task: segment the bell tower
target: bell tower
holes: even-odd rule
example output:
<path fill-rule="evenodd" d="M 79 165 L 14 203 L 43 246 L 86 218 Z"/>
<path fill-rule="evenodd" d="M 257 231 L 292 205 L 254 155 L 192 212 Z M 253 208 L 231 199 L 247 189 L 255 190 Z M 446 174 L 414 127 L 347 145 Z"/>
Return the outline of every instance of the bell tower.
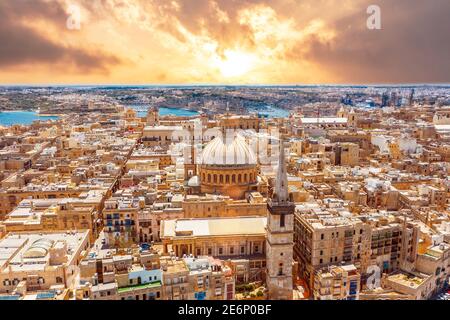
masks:
<path fill-rule="evenodd" d="M 151 126 L 155 126 L 159 124 L 159 109 L 156 107 L 150 107 L 147 114 L 147 120 L 146 118 L 147 125 Z"/>
<path fill-rule="evenodd" d="M 293 253 L 293 231 L 295 204 L 291 202 L 289 197 L 287 173 L 284 146 L 283 140 L 281 138 L 280 143 L 279 162 L 275 189 L 272 198 L 268 202 L 268 215 L 266 233 L 266 263 L 267 267 L 266 278 L 266 282 L 270 300 L 291 300 L 293 296 L 293 280 L 292 275 Z"/>
<path fill-rule="evenodd" d="M 185 172 L 185 180 L 187 181 L 192 177 L 197 175 L 197 162 L 196 155 L 197 155 L 196 151 L 196 147 L 193 143 L 190 147 L 186 147 L 190 149 L 190 157 L 186 157 L 184 166 Z"/>

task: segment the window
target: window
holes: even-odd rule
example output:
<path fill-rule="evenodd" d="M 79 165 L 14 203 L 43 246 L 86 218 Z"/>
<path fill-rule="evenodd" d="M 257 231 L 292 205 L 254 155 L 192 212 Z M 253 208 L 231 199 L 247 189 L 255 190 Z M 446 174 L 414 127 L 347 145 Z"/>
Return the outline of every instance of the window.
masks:
<path fill-rule="evenodd" d="M 283 263 L 280 263 L 279 266 L 278 274 L 279 276 L 283 275 Z"/>
<path fill-rule="evenodd" d="M 63 279 L 60 277 L 56 277 L 56 283 L 60 284 L 63 283 Z"/>
<path fill-rule="evenodd" d="M 241 246 L 241 251 L 240 249 L 241 254 L 244 254 L 245 252 L 245 246 Z"/>
<path fill-rule="evenodd" d="M 230 254 L 234 254 L 234 247 L 230 247 Z"/>
<path fill-rule="evenodd" d="M 208 255 L 211 256 L 212 254 L 212 248 L 208 248 Z"/>
<path fill-rule="evenodd" d="M 320 250 L 320 255 L 323 255 L 323 250 Z"/>
<path fill-rule="evenodd" d="M 321 234 L 321 240 L 325 239 L 324 238 L 324 234 Z"/>
<path fill-rule="evenodd" d="M 280 227 L 284 227 L 285 225 L 285 215 L 283 214 L 281 215 L 280 216 Z"/>
<path fill-rule="evenodd" d="M 223 253 L 223 249 L 221 246 L 219 249 L 219 255 L 222 255 Z"/>
<path fill-rule="evenodd" d="M 259 247 L 257 244 L 254 248 L 255 253 L 259 253 Z"/>
<path fill-rule="evenodd" d="M 438 267 L 435 272 L 435 275 L 438 276 L 440 274 L 441 270 L 439 267 Z"/>

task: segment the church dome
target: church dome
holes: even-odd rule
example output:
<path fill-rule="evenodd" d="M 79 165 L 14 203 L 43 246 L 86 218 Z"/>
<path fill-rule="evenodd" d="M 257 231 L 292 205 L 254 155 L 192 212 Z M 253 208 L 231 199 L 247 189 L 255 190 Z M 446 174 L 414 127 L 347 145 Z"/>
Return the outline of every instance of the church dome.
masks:
<path fill-rule="evenodd" d="M 244 165 L 256 165 L 257 161 L 255 155 L 244 138 L 240 134 L 235 134 L 233 139 L 224 139 L 220 136 L 212 140 L 204 149 L 202 153 L 201 160 L 201 165 L 219 165 L 223 166 Z"/>
<path fill-rule="evenodd" d="M 194 176 L 190 178 L 188 182 L 188 186 L 191 187 L 198 187 L 202 184 L 200 182 L 200 178 L 198 176 Z"/>

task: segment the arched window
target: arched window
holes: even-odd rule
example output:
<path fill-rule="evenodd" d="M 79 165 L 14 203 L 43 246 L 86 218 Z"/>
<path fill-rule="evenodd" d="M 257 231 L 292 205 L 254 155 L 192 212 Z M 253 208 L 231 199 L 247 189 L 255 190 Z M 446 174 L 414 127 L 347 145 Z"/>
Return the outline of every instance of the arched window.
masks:
<path fill-rule="evenodd" d="M 223 175 L 220 175 L 220 179 L 219 177 L 220 183 L 223 183 Z"/>
<path fill-rule="evenodd" d="M 234 173 L 232 176 L 232 183 L 236 183 L 236 176 Z"/>
<path fill-rule="evenodd" d="M 208 174 L 208 183 L 212 182 L 211 181 L 211 174 Z"/>
<path fill-rule="evenodd" d="M 281 263 L 280 262 L 279 267 L 278 275 L 281 276 L 283 275 L 283 263 Z"/>
<path fill-rule="evenodd" d="M 240 173 L 238 176 L 238 183 L 242 183 L 242 177 Z"/>
<path fill-rule="evenodd" d="M 226 183 L 230 183 L 230 176 L 228 175 L 226 175 Z"/>
<path fill-rule="evenodd" d="M 217 183 L 217 176 L 218 175 L 214 174 L 213 179 L 214 183 Z"/>
<path fill-rule="evenodd" d="M 247 175 L 247 173 L 245 173 L 244 176 L 244 182 L 248 182 Z"/>

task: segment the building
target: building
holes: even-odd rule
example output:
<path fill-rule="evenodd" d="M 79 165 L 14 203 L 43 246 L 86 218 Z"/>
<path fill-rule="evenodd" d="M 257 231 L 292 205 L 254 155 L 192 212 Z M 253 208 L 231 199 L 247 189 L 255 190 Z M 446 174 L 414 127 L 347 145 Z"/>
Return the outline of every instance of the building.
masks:
<path fill-rule="evenodd" d="M 37 232 L 15 233 L 10 233 L 0 241 L 0 294 L 20 295 L 20 292 L 59 292 L 65 289 L 73 289 L 76 282 L 78 264 L 86 253 L 90 245 L 89 238 L 89 230 L 77 232 L 52 232 L 41 233 Z"/>
<path fill-rule="evenodd" d="M 390 289 L 392 289 L 402 294 L 410 296 L 415 300 L 425 300 L 430 298 L 435 288 L 432 282 L 432 277 L 428 275 L 417 272 L 411 272 L 399 271 L 395 273 L 385 277 L 384 282 L 384 286 Z"/>
<path fill-rule="evenodd" d="M 169 253 L 169 248 L 176 256 L 181 258 L 186 255 L 203 256 L 213 256 L 222 259 L 226 257 L 241 257 L 265 254 L 265 237 L 266 217 L 256 217 L 250 216 L 248 217 L 216 218 L 196 219 L 188 219 L 166 220 L 161 222 L 161 238 L 164 249 L 164 253 Z"/>
<path fill-rule="evenodd" d="M 190 195 L 186 196 L 182 203 L 183 213 L 185 218 L 197 218 L 220 217 L 254 216 L 266 216 L 267 212 L 267 206 L 262 195 L 258 192 L 253 192 L 248 195 L 246 199 L 238 200 L 231 199 L 230 197 L 218 195 L 208 195 L 204 196 Z"/>
<path fill-rule="evenodd" d="M 197 258 L 193 257 L 189 257 L 183 259 L 189 271 L 188 278 L 188 300 L 233 300 L 235 292 L 235 280 L 231 269 L 223 264 L 222 262 L 211 257 L 203 257 Z"/>
<path fill-rule="evenodd" d="M 163 272 L 160 266 L 160 260 L 158 255 L 152 252 L 148 251 L 131 252 L 132 254 L 119 255 L 115 250 L 97 250 L 93 249 L 86 258 L 80 262 L 80 282 L 75 291 L 76 299 L 81 300 L 163 300 L 163 283 L 162 276 Z"/>
<path fill-rule="evenodd" d="M 414 265 L 419 243 L 419 230 L 418 226 L 399 217 L 376 215 L 365 215 L 353 216 L 346 210 L 338 208 L 334 209 L 330 208 L 324 210 L 317 206 L 298 205 L 296 209 L 295 217 L 294 248 L 295 257 L 299 262 L 301 275 L 308 281 L 312 288 L 314 281 L 314 276 L 317 270 L 330 265 L 353 264 L 357 267 L 363 281 L 369 276 L 368 271 L 369 266 L 377 266 L 382 273 L 390 273 L 397 270 L 401 267 L 410 267 Z"/>
<path fill-rule="evenodd" d="M 105 228 L 104 230 L 106 237 L 106 243 L 112 247 L 126 247 L 137 241 L 138 235 L 138 215 L 140 211 L 145 208 L 145 200 L 141 197 L 134 197 L 131 195 L 124 195 L 122 196 L 112 197 L 105 202 L 105 207 L 103 213 L 103 220 Z"/>
<path fill-rule="evenodd" d="M 272 199 L 267 203 L 268 213 L 267 223 L 266 250 L 267 270 L 266 281 L 269 297 L 270 299 L 279 300 L 292 300 L 293 294 L 293 277 L 292 273 L 293 255 L 293 240 L 294 214 L 295 206 L 289 197 L 287 173 L 285 157 L 284 144 L 281 139 L 278 167 L 275 190 Z"/>
<path fill-rule="evenodd" d="M 219 136 L 209 142 L 202 152 L 199 174 L 200 173 L 201 192 L 205 193 L 225 195 L 235 199 L 243 199 L 248 192 L 258 191 L 258 173 L 257 160 L 253 152 L 244 138 L 239 134 L 233 134 L 232 137 L 225 137 Z"/>
<path fill-rule="evenodd" d="M 341 266 L 333 266 L 322 268 L 316 272 L 313 291 L 315 300 L 359 300 L 361 277 L 357 269 L 354 265 L 345 265 Z"/>

